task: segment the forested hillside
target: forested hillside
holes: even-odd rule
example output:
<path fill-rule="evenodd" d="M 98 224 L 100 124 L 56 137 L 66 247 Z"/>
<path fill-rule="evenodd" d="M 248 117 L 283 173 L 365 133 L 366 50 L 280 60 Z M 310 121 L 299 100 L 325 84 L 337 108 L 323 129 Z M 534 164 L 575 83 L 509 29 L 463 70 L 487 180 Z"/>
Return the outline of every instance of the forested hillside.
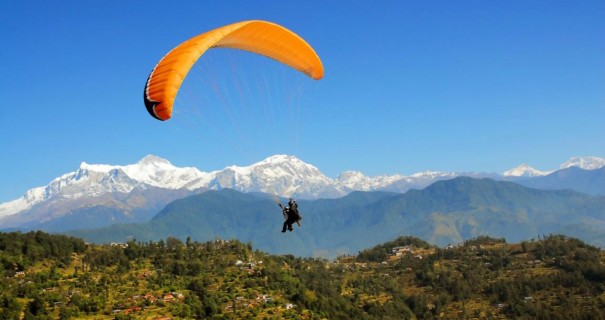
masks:
<path fill-rule="evenodd" d="M 292 254 L 301 256 L 333 258 L 340 254 L 351 254 L 402 235 L 412 235 L 439 246 L 457 243 L 482 235 L 505 238 L 512 242 L 526 240 L 537 234 L 567 234 L 599 247 L 605 247 L 605 197 L 588 195 L 566 190 L 541 190 L 529 188 L 510 182 L 460 177 L 451 180 L 440 181 L 422 190 L 412 190 L 404 194 L 380 192 L 355 192 L 339 199 L 299 200 L 299 209 L 303 217 L 302 227 L 284 238 L 280 232 L 282 221 L 281 211 L 272 198 L 265 194 L 247 194 L 228 189 L 212 191 L 171 202 L 149 222 L 137 224 L 118 224 L 99 229 L 73 231 L 68 234 L 97 243 L 122 242 L 135 238 L 144 241 L 164 239 L 171 235 L 184 241 L 188 236 L 196 241 L 203 242 L 219 237 L 228 239 L 235 238 L 245 242 L 253 242 L 258 249 L 275 254 Z"/>
<path fill-rule="evenodd" d="M 203 243 L 168 238 L 157 242 L 136 242 L 107 245 L 89 245 L 76 238 L 32 232 L 0 234 L 0 258 L 3 274 L 0 284 L 0 319 L 311 319 L 456 319 L 477 318 L 500 319 L 602 319 L 605 315 L 605 257 L 603 251 L 572 238 L 552 235 L 517 244 L 507 244 L 504 239 L 481 237 L 466 241 L 462 246 L 439 248 L 413 237 L 402 237 L 352 255 L 341 256 L 332 261 L 281 255 L 269 255 L 239 241 L 218 239 Z"/>

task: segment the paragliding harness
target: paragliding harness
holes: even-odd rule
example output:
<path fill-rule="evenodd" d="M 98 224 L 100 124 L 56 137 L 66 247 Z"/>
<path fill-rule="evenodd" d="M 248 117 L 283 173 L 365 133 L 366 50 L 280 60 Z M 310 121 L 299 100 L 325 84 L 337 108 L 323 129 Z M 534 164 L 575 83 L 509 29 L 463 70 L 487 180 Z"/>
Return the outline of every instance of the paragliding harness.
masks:
<path fill-rule="evenodd" d="M 292 223 L 297 223 L 299 227 L 301 226 L 301 222 L 302 218 L 299 213 L 296 204 L 292 205 L 294 206 L 283 207 L 281 203 L 277 203 L 282 210 L 283 215 L 285 220 L 283 225 L 282 232 L 286 233 L 286 229 L 290 231 L 293 231 Z"/>

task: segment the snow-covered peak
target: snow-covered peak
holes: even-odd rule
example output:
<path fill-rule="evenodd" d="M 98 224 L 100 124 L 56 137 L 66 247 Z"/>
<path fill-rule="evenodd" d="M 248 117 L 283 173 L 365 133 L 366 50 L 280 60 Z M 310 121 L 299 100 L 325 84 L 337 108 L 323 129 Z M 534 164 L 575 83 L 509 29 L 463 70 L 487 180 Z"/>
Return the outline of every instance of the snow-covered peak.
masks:
<path fill-rule="evenodd" d="M 368 191 L 381 189 L 389 186 L 398 181 L 406 179 L 406 177 L 398 174 L 392 175 L 384 175 L 369 177 L 360 172 L 356 171 L 345 171 L 339 175 L 336 179 L 337 183 L 351 190 Z"/>
<path fill-rule="evenodd" d="M 366 176 L 362 173 L 358 171 L 345 171 L 339 175 L 336 179 L 340 184 L 350 189 L 355 190 L 366 190 L 370 187 L 372 183 L 370 178 Z"/>
<path fill-rule="evenodd" d="M 353 181 L 351 180 L 359 181 L 368 179 L 367 175 L 366 177 L 362 172 L 356 171 L 345 171 L 340 174 L 337 178 L 338 181 Z"/>
<path fill-rule="evenodd" d="M 563 169 L 571 167 L 578 167 L 587 170 L 591 170 L 598 169 L 605 166 L 605 159 L 603 158 L 591 156 L 587 156 L 585 157 L 573 157 L 564 163 L 560 165 L 560 168 Z"/>
<path fill-rule="evenodd" d="M 176 167 L 172 165 L 169 161 L 163 158 L 153 155 L 147 155 L 137 162 L 136 165 L 140 166 L 141 167 L 154 167 L 166 169 L 172 169 L 176 168 Z"/>
<path fill-rule="evenodd" d="M 207 174 L 202 172 L 195 168 L 191 167 L 177 167 L 167 160 L 163 158 L 153 155 L 147 155 L 137 162 L 138 163 L 122 166 L 118 165 L 90 164 L 83 162 L 76 173 L 91 172 L 103 173 L 108 174 L 116 170 L 120 170 L 130 178 L 153 186 L 171 189 L 177 189 L 185 187 L 188 183 L 195 179 L 206 178 Z"/>
<path fill-rule="evenodd" d="M 438 177 L 448 177 L 458 175 L 454 173 L 449 173 L 437 171 L 423 171 L 421 172 L 415 173 L 409 176 L 412 178 L 428 178 L 430 179 Z"/>
<path fill-rule="evenodd" d="M 311 178 L 318 178 L 321 180 L 329 180 L 319 169 L 312 165 L 306 163 L 294 156 L 284 155 L 274 155 L 252 165 L 243 167 L 233 166 L 225 168 L 241 175 L 264 175 L 271 178 L 275 178 L 287 176 L 291 176 Z"/>
<path fill-rule="evenodd" d="M 89 164 L 85 162 L 82 162 L 79 167 L 80 170 L 87 170 L 97 172 L 102 172 L 106 173 L 116 168 L 116 166 L 99 164 Z"/>
<path fill-rule="evenodd" d="M 97 172 L 101 172 L 106 173 L 116 169 L 122 169 L 128 172 L 143 171 L 154 170 L 152 171 L 165 170 L 174 170 L 178 168 L 173 165 L 167 160 L 154 155 L 147 155 L 140 160 L 134 164 L 123 166 L 117 165 L 95 164 L 91 164 L 84 162 L 82 162 L 79 168 L 81 170 L 87 170 Z"/>
<path fill-rule="evenodd" d="M 289 155 L 285 155 L 281 154 L 283 155 L 274 155 L 267 158 L 257 163 L 251 166 L 267 165 L 273 164 L 272 165 L 287 163 L 305 163 L 296 157 Z"/>
<path fill-rule="evenodd" d="M 241 167 L 237 166 L 230 166 L 216 173 L 214 178 L 206 187 L 214 189 L 227 188 L 233 188 L 245 192 L 261 192 L 272 193 L 284 196 L 291 196 L 297 194 L 303 194 L 307 197 L 315 197 L 319 195 L 320 191 L 332 184 L 332 180 L 326 176 L 317 168 L 293 156 L 285 155 L 275 155 L 248 166 Z"/>
<path fill-rule="evenodd" d="M 514 168 L 504 172 L 503 175 L 505 177 L 526 177 L 543 176 L 548 174 L 552 172 L 548 171 L 542 171 L 535 169 L 527 164 L 525 163 L 524 163 Z"/>
<path fill-rule="evenodd" d="M 201 188 L 215 189 L 230 188 L 243 192 L 264 192 L 286 197 L 291 196 L 299 198 L 330 198 L 342 196 L 354 190 L 363 191 L 382 190 L 400 192 L 404 192 L 412 188 L 423 188 L 436 181 L 466 174 L 431 171 L 421 172 L 406 176 L 396 174 L 369 177 L 358 171 L 346 171 L 334 179 L 326 176 L 316 167 L 301 160 L 294 156 L 284 154 L 271 156 L 261 161 L 248 166 L 229 166 L 217 171 L 203 172 L 193 167 L 177 167 L 167 160 L 154 155 L 148 155 L 134 164 L 124 165 L 90 164 L 83 161 L 76 171 L 64 174 L 53 180 L 46 186 L 31 189 L 20 198 L 0 205 L 0 217 L 11 215 L 31 208 L 38 203 L 72 199 L 101 197 L 108 193 L 128 193 L 135 189 L 154 187 L 169 189 L 182 189 L 195 190 Z M 596 157 L 575 157 L 563 164 L 561 168 L 576 166 L 586 169 L 596 169 L 605 165 L 605 159 Z M 551 172 L 536 170 L 525 163 L 504 173 L 504 177 L 529 177 L 546 175 Z"/>
<path fill-rule="evenodd" d="M 0 205 L 0 217 L 14 214 L 28 209 L 41 202 L 54 199 L 75 199 L 85 197 L 96 197 L 108 193 L 118 192 L 127 193 L 138 187 L 144 188 L 149 185 L 162 188 L 173 189 L 188 188 L 188 184 L 194 180 L 209 181 L 208 174 L 200 172 L 197 168 L 181 168 L 173 166 L 169 161 L 153 155 L 148 155 L 135 164 L 122 166 L 118 165 L 94 164 L 82 162 L 76 171 L 64 174 L 54 179 L 47 186 L 34 188 L 26 192 L 23 197 Z"/>

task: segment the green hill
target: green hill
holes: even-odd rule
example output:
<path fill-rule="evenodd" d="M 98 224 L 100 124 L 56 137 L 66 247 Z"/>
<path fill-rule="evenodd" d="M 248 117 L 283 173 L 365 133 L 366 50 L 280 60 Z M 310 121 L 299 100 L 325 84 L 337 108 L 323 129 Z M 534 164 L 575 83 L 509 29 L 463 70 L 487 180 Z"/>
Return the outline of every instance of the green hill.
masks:
<path fill-rule="evenodd" d="M 402 235 L 413 235 L 433 244 L 444 246 L 482 235 L 507 238 L 513 241 L 522 241 L 543 234 L 567 232 L 581 238 L 588 227 L 591 231 L 585 240 L 597 246 L 605 246 L 605 197 L 591 196 L 571 191 L 541 190 L 526 187 L 510 182 L 461 177 L 438 182 L 422 190 L 412 190 L 404 194 L 377 192 L 356 192 L 342 198 L 299 202 L 304 226 L 286 234 L 279 233 L 283 221 L 280 210 L 270 197 L 252 194 L 245 194 L 230 190 L 212 191 L 172 202 L 147 223 L 118 225 L 96 230 L 82 230 L 69 233 L 94 242 L 120 242 L 128 239 L 155 240 L 172 236 L 182 239 L 189 237 L 198 241 L 207 241 L 215 238 L 234 239 L 252 243 L 260 249 L 273 253 L 289 253 L 302 256 L 333 257 L 340 254 L 355 253 L 362 249 Z"/>
<path fill-rule="evenodd" d="M 505 240 L 483 237 L 471 239 L 459 246 L 437 248 L 415 237 L 401 237 L 364 250 L 357 255 L 344 255 L 333 261 L 268 254 L 235 240 L 199 242 L 169 238 L 154 242 L 137 242 L 109 245 L 86 245 L 79 239 L 36 232 L 25 233 L 0 233 L 0 260 L 3 274 L 0 280 L 0 319 L 362 319 L 538 319 L 602 319 L 605 315 L 605 252 L 578 240 L 556 235 L 516 244 L 507 244 Z"/>

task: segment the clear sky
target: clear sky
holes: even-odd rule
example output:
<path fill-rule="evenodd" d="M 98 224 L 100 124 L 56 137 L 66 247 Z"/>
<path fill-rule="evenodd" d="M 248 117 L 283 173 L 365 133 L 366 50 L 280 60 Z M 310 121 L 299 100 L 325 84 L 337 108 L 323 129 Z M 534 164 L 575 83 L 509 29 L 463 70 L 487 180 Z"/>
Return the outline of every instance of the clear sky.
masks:
<path fill-rule="evenodd" d="M 572 156 L 605 156 L 605 1 L 564 1 L 308 1 L 19 1 L 0 2 L 1 73 L 0 166 L 0 202 L 15 199 L 32 187 L 43 186 L 61 174 L 77 170 L 81 162 L 122 165 L 134 163 L 149 153 L 164 157 L 177 166 L 194 166 L 204 171 L 219 170 L 228 165 L 248 165 L 274 154 L 292 154 L 333 177 L 346 170 L 358 170 L 370 176 L 385 174 L 409 174 L 425 170 L 502 172 L 525 162 L 541 170 L 554 169 Z M 162 123 L 147 115 L 142 98 L 145 79 L 158 60 L 177 44 L 193 36 L 226 24 L 251 19 L 271 20 L 292 30 L 311 43 L 323 61 L 326 76 L 320 82 L 309 79 L 267 60 L 218 48 L 198 61 L 176 100 L 174 118 Z"/>

